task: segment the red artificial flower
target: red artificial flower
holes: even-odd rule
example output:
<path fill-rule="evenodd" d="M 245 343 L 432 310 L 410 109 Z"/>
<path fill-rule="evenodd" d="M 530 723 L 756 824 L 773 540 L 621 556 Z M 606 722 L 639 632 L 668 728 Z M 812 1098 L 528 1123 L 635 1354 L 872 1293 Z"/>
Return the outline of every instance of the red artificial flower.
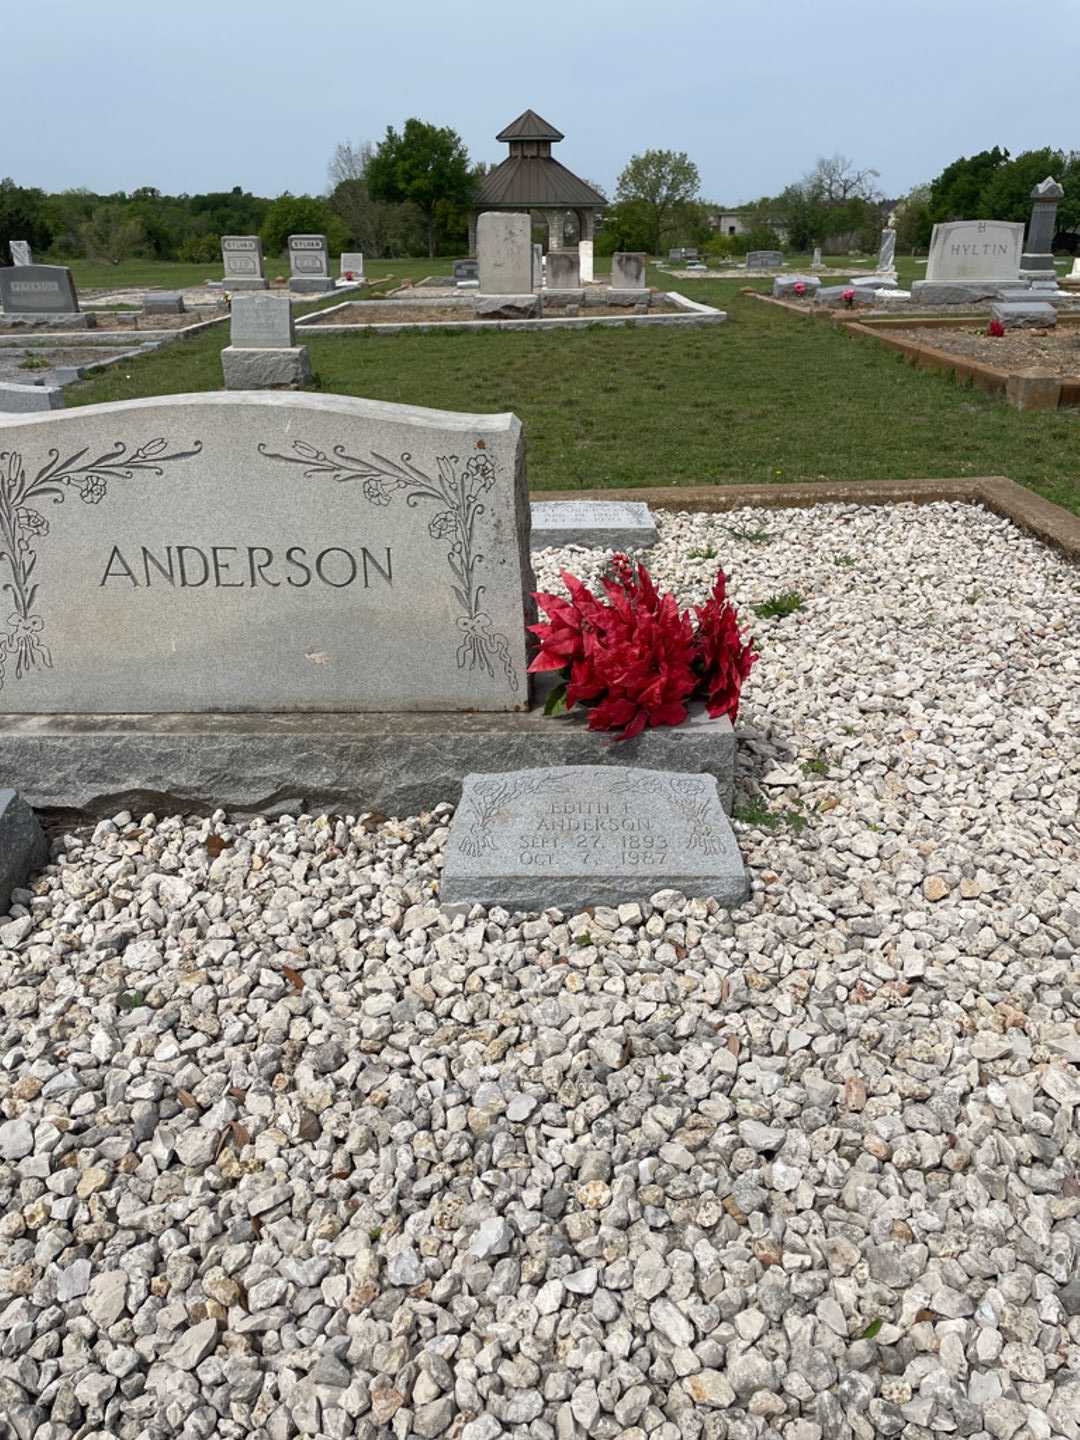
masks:
<path fill-rule="evenodd" d="M 806 287 L 804 283 L 800 281 L 795 283 L 793 287 L 793 291 L 796 295 L 801 297 L 805 293 Z"/>
<path fill-rule="evenodd" d="M 850 306 L 854 301 L 856 293 L 854 287 L 843 290 L 841 298 Z"/>
<path fill-rule="evenodd" d="M 1002 337 L 1006 334 L 1004 324 L 997 318 L 993 318 L 989 324 L 988 331 L 988 335 L 998 338 Z"/>
<path fill-rule="evenodd" d="M 560 671 L 566 672 L 565 701 L 568 708 L 578 703 L 591 705 L 589 728 L 621 730 L 620 739 L 627 739 L 649 727 L 678 724 L 687 718 L 687 703 L 694 698 L 705 698 L 710 714 L 736 716 L 741 685 L 756 657 L 740 634 L 734 609 L 725 597 L 726 579 L 720 570 L 710 600 L 695 609 L 698 622 L 696 631 L 689 611 L 680 612 L 673 594 L 660 595 L 644 565 L 633 566 L 625 555 L 616 555 L 612 563 L 613 577 L 603 580 L 606 602 L 568 572 L 561 573 L 571 599 L 538 592 L 535 597 L 550 619 L 528 628 L 540 638 L 540 648 L 530 667 L 531 672 Z"/>

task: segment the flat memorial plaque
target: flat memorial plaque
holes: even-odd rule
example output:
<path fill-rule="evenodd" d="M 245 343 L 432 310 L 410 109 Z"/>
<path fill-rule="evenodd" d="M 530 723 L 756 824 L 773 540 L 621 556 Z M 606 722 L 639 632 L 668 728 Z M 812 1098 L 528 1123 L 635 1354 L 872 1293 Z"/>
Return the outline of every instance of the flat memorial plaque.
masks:
<path fill-rule="evenodd" d="M 450 828 L 441 883 L 440 903 L 452 908 L 498 904 L 512 911 L 538 911 L 553 906 L 572 913 L 597 903 L 619 904 L 672 887 L 691 897 L 715 897 L 724 907 L 742 904 L 750 889 L 733 831 L 722 806 L 716 780 L 710 775 L 661 772 L 632 767 L 583 765 L 465 776 L 459 805 Z"/>
<path fill-rule="evenodd" d="M 0 524 L 9 538 L 0 557 L 0 580 L 9 596 L 0 648 L 0 713 L 106 713 L 249 711 L 514 711 L 528 708 L 526 632 L 533 583 L 528 555 L 528 506 L 521 425 L 513 415 L 473 416 L 335 396 L 257 392 L 217 392 L 102 404 L 32 416 L 0 417 Z"/>
<path fill-rule="evenodd" d="M 551 501 L 532 503 L 531 550 L 570 545 L 617 550 L 648 548 L 659 540 L 656 524 L 646 504 L 641 502 L 603 501 Z"/>

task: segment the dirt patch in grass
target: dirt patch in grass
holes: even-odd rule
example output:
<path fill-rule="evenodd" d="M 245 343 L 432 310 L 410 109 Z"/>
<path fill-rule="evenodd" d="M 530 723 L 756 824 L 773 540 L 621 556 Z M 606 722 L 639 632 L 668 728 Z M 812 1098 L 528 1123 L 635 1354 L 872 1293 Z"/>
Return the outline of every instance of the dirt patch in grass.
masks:
<path fill-rule="evenodd" d="M 978 330 L 921 329 L 897 329 L 887 331 L 890 337 L 904 339 L 1011 372 L 1033 367 L 1044 368 L 1063 378 L 1080 377 L 1080 329 L 1070 328 L 1057 331 L 1025 330 L 1007 332 L 1004 336 L 995 337 Z"/>

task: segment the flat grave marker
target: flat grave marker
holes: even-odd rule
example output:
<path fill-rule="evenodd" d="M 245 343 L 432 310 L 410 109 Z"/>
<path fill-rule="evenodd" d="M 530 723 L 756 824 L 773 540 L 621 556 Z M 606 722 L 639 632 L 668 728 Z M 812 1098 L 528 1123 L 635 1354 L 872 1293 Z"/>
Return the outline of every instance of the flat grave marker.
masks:
<path fill-rule="evenodd" d="M 639 502 L 582 500 L 578 501 L 537 501 L 532 504 L 531 546 L 533 550 L 571 545 L 617 550 L 646 548 L 658 542 L 656 522 L 646 504 Z"/>
<path fill-rule="evenodd" d="M 511 911 L 535 911 L 554 906 L 572 913 L 597 903 L 618 904 L 672 888 L 694 897 L 715 897 L 721 905 L 736 906 L 748 897 L 749 885 L 737 844 L 713 776 L 653 771 L 634 767 L 584 765 L 465 776 L 460 803 L 450 828 L 441 883 L 440 903 L 453 908 L 499 904 Z"/>

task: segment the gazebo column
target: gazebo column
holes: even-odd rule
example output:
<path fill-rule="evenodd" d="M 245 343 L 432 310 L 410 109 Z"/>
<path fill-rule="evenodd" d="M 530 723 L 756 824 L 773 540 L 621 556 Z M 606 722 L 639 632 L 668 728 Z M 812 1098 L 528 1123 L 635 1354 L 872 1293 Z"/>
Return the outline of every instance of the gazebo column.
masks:
<path fill-rule="evenodd" d="M 579 240 L 578 247 L 580 278 L 583 284 L 593 283 L 594 278 L 594 212 L 590 210 L 578 210 Z"/>
<path fill-rule="evenodd" d="M 549 210 L 546 214 L 546 219 L 548 234 L 548 253 L 562 248 L 563 232 L 562 212 L 558 210 Z"/>

